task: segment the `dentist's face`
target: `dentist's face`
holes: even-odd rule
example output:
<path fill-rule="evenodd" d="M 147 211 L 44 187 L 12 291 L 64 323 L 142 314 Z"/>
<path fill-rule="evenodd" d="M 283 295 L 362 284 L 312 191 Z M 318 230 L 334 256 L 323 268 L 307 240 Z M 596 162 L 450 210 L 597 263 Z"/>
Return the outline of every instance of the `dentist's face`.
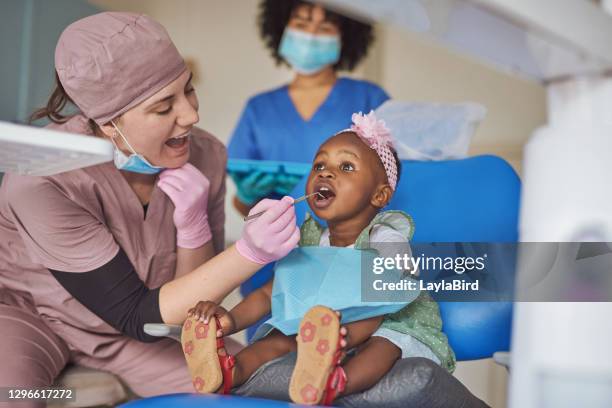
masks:
<path fill-rule="evenodd" d="M 186 163 L 189 157 L 190 147 L 190 131 L 199 120 L 198 111 L 199 104 L 191 80 L 192 74 L 187 70 L 175 80 L 158 92 L 116 119 L 115 123 L 135 151 L 143 156 L 153 165 L 168 168 L 175 168 L 180 167 Z M 113 137 L 116 144 L 128 157 L 132 152 L 110 122 L 100 128 L 107 137 Z"/>

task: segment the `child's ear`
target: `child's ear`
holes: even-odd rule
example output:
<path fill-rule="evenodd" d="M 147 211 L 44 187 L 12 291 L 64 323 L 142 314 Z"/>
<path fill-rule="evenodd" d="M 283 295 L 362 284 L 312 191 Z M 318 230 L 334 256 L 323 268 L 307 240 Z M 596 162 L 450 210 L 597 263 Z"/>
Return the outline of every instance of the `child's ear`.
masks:
<path fill-rule="evenodd" d="M 393 194 L 393 190 L 391 188 L 389 184 L 382 184 L 378 186 L 371 199 L 371 203 L 374 207 L 381 208 L 385 207 L 391 199 Z"/>

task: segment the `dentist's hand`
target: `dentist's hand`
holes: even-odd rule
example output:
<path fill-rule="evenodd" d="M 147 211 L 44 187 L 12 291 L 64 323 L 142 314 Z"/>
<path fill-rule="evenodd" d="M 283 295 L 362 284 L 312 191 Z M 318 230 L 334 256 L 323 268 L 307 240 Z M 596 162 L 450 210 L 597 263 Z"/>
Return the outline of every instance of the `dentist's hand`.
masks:
<path fill-rule="evenodd" d="M 189 163 L 179 168 L 163 170 L 159 177 L 158 186 L 171 200 L 175 207 L 173 218 L 177 231 L 177 246 L 184 248 L 198 248 L 212 239 L 212 234 L 208 220 L 207 207 L 210 182 L 199 170 Z"/>
<path fill-rule="evenodd" d="M 288 254 L 298 244 L 300 237 L 300 233 L 296 223 L 295 211 L 292 197 L 286 196 L 279 200 L 264 199 L 251 209 L 249 215 L 264 211 L 266 212 L 255 219 L 247 221 L 243 229 L 242 236 L 236 243 L 236 248 L 241 255 L 255 263 L 266 264 L 277 260 Z"/>

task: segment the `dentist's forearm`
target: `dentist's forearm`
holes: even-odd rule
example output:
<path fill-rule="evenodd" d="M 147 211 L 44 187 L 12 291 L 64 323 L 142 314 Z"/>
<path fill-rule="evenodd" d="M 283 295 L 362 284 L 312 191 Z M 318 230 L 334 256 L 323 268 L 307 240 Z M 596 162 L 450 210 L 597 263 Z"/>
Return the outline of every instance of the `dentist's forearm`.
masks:
<path fill-rule="evenodd" d="M 159 299 L 160 313 L 165 324 L 181 324 L 186 317 L 188 309 L 201 300 L 208 300 L 216 302 L 222 301 L 228 294 L 263 266 L 246 259 L 237 251 L 234 245 L 227 249 L 192 271 L 174 280 L 163 285 L 160 290 Z"/>
<path fill-rule="evenodd" d="M 214 257 L 215 253 L 213 242 L 212 239 L 201 247 L 193 249 L 177 247 L 177 259 L 175 273 L 175 279 L 180 277 L 194 270 L 201 265 Z"/>
<path fill-rule="evenodd" d="M 178 324 L 182 323 L 189 309 L 200 300 L 218 303 L 234 289 L 256 272 L 263 265 L 284 257 L 299 243 L 300 235 L 296 222 L 295 211 L 292 197 L 284 197 L 280 200 L 263 199 L 252 210 L 253 212 L 264 211 L 263 215 L 245 224 L 240 240 L 234 245 L 194 270 L 162 286 L 159 291 L 159 309 L 162 321 L 169 324 Z"/>

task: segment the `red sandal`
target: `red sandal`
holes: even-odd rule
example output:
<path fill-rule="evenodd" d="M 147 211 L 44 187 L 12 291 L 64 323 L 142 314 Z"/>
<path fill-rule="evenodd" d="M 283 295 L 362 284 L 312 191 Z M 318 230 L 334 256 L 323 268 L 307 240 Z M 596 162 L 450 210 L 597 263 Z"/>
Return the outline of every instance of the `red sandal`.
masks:
<path fill-rule="evenodd" d="M 324 306 L 315 306 L 308 311 L 302 320 L 297 336 L 298 350 L 298 355 L 291 379 L 289 390 L 292 401 L 301 404 L 311 405 L 323 403 L 327 405 L 331 404 L 337 395 L 344 390 L 347 380 L 345 372 L 340 365 L 344 352 L 341 346 L 340 323 L 339 316 L 332 310 Z"/>
<path fill-rule="evenodd" d="M 327 406 L 331 406 L 333 402 L 339 393 L 343 392 L 346 386 L 347 381 L 347 377 L 346 373 L 343 368 L 340 364 L 342 359 L 342 351 L 341 349 L 337 351 L 338 354 L 337 365 L 329 376 L 324 393 L 322 405 Z"/>
<path fill-rule="evenodd" d="M 217 328 L 222 326 L 217 318 L 206 324 L 192 317 L 185 320 L 181 335 L 181 341 L 184 353 L 195 390 L 199 393 L 212 393 L 220 389 L 223 384 L 222 394 L 228 394 L 232 387 L 232 370 L 235 364 L 234 356 L 228 354 L 225 348 L 223 337 L 216 338 Z M 219 355 L 218 349 L 225 350 L 226 355 Z"/>
<path fill-rule="evenodd" d="M 222 394 L 226 395 L 230 394 L 233 384 L 233 369 L 235 365 L 235 357 L 227 352 L 224 342 L 224 337 L 219 337 L 221 338 L 217 338 L 217 350 L 222 349 L 225 351 L 225 355 L 218 355 L 219 359 L 220 366 L 222 373 L 223 385 Z M 221 327 L 219 320 L 215 317 L 217 327 Z"/>

